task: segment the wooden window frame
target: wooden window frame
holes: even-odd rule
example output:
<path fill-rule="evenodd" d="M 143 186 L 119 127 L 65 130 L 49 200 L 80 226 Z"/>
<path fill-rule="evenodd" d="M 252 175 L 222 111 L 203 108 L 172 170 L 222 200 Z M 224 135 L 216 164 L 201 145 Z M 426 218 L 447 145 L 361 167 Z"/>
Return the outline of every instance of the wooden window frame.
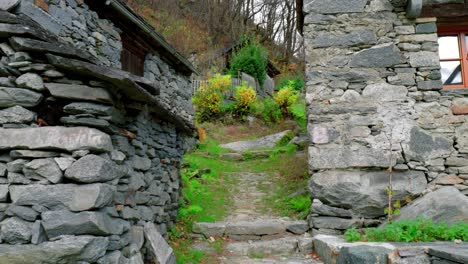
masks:
<path fill-rule="evenodd" d="M 457 36 L 458 40 L 459 50 L 459 58 L 438 59 L 440 62 L 453 61 L 459 61 L 461 66 L 462 80 L 462 85 L 443 85 L 443 89 L 468 89 L 468 50 L 467 46 L 466 37 L 468 37 L 468 26 L 450 26 L 438 26 L 438 37 L 449 36 Z"/>

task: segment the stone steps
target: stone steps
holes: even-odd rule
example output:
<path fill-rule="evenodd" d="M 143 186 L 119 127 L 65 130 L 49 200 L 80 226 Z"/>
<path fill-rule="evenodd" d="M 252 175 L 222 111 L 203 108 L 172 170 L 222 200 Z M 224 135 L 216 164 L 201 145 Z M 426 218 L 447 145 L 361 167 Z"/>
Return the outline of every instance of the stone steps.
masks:
<path fill-rule="evenodd" d="M 257 240 L 269 240 L 286 235 L 301 235 L 308 231 L 309 227 L 307 221 L 296 221 L 274 220 L 266 220 L 262 221 L 252 221 L 230 222 L 206 223 L 202 222 L 193 224 L 193 232 L 196 234 L 202 235 L 206 238 L 213 237 L 226 237 L 236 241 Z"/>
<path fill-rule="evenodd" d="M 300 236 L 286 236 L 272 240 L 250 241 L 233 242 L 226 244 L 225 249 L 228 255 L 237 256 L 293 256 L 297 254 L 301 254 L 306 255 L 311 254 L 312 250 L 312 237 L 307 234 Z"/>
<path fill-rule="evenodd" d="M 323 262 L 309 258 L 299 256 L 295 257 L 285 257 L 269 258 L 271 257 L 265 258 L 252 258 L 244 256 L 239 256 L 235 257 L 223 257 L 219 258 L 219 263 L 222 264 L 319 264 Z"/>

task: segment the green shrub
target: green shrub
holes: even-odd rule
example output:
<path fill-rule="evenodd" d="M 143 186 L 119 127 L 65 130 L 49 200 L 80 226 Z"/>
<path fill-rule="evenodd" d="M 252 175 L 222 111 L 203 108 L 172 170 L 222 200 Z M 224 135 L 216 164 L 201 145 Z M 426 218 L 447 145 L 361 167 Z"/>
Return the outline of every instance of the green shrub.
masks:
<path fill-rule="evenodd" d="M 345 234 L 347 241 L 359 241 L 382 242 L 386 241 L 399 242 L 427 242 L 439 240 L 448 241 L 459 239 L 464 241 L 468 241 L 468 223 L 460 222 L 450 226 L 444 223 L 437 224 L 430 220 L 419 218 L 414 220 L 404 220 L 388 223 L 384 228 L 366 228 L 360 233 L 355 229 L 349 229 Z"/>
<path fill-rule="evenodd" d="M 264 85 L 263 84 L 266 78 L 266 69 L 268 61 L 267 57 L 267 53 L 263 47 L 259 45 L 254 43 L 250 43 L 238 51 L 233 57 L 230 62 L 230 73 L 233 75 L 237 75 L 239 71 L 246 73 L 252 76 L 257 79 L 260 85 Z"/>
<path fill-rule="evenodd" d="M 210 79 L 207 85 L 202 85 L 194 94 L 192 101 L 195 107 L 197 120 L 201 121 L 205 121 L 221 113 L 223 103 L 225 94 L 231 86 L 231 75 L 223 75 L 217 74 L 212 78 Z"/>
<path fill-rule="evenodd" d="M 295 76 L 297 77 L 284 77 L 279 80 L 277 85 L 276 86 L 278 90 L 279 90 L 285 87 L 291 87 L 296 91 L 301 91 L 304 87 L 305 85 L 304 78 L 300 76 Z"/>
<path fill-rule="evenodd" d="M 284 115 L 288 115 L 289 113 L 288 108 L 296 102 L 299 96 L 298 92 L 293 89 L 293 88 L 288 86 L 280 90 L 274 95 L 274 99 L 279 106 L 281 110 Z"/>
<path fill-rule="evenodd" d="M 305 100 L 303 99 L 299 99 L 293 104 L 288 108 L 288 112 L 290 113 L 301 129 L 305 130 L 307 127 L 307 120 L 306 107 Z"/>
<path fill-rule="evenodd" d="M 278 104 L 273 99 L 267 98 L 261 102 L 261 103 L 257 110 L 263 119 L 267 124 L 270 124 L 277 123 L 282 120 L 282 113 L 280 108 Z"/>
<path fill-rule="evenodd" d="M 236 87 L 235 96 L 234 94 L 235 104 L 235 114 L 241 117 L 246 115 L 250 113 L 256 100 L 256 96 L 257 96 L 255 89 L 249 86 L 248 87 L 246 82 L 243 82 L 242 86 L 240 86 Z"/>

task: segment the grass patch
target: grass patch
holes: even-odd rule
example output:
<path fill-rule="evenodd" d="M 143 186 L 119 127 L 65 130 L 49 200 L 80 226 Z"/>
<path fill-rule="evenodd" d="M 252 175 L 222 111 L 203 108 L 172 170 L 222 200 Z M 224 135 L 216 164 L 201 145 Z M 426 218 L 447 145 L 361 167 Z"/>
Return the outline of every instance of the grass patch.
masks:
<path fill-rule="evenodd" d="M 252 253 L 248 255 L 250 257 L 248 258 L 255 259 L 261 259 L 265 258 L 265 254 L 261 252 L 256 252 Z"/>
<path fill-rule="evenodd" d="M 384 228 L 367 228 L 359 231 L 354 228 L 348 229 L 345 234 L 346 240 L 349 242 L 358 241 L 381 242 L 389 241 L 390 242 L 420 242 L 443 241 L 451 241 L 457 239 L 464 241 L 468 241 L 468 223 L 460 222 L 450 226 L 444 223 L 437 224 L 430 220 L 419 218 L 415 220 L 403 220 L 389 223 Z"/>

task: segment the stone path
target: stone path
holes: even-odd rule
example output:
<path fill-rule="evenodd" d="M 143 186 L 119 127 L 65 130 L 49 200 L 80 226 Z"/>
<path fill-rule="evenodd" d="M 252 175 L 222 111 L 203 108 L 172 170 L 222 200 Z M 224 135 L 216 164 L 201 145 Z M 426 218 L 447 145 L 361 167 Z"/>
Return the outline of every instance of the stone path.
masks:
<path fill-rule="evenodd" d="M 238 186 L 230 191 L 233 199 L 233 207 L 223 222 L 211 223 L 196 223 L 193 228 L 195 234 L 204 236 L 209 241 L 211 237 L 219 238 L 223 237 L 226 242 L 221 253 L 215 251 L 209 246 L 209 242 L 200 240 L 193 245 L 194 249 L 201 250 L 208 254 L 218 255 L 215 263 L 226 264 L 263 264 L 269 263 L 288 264 L 318 264 L 323 262 L 312 259 L 312 238 L 307 232 L 309 227 L 305 221 L 296 221 L 286 218 L 275 216 L 274 211 L 265 204 L 264 199 L 274 194 L 276 187 L 268 175 L 259 173 L 240 173 L 232 175 L 238 178 Z"/>

